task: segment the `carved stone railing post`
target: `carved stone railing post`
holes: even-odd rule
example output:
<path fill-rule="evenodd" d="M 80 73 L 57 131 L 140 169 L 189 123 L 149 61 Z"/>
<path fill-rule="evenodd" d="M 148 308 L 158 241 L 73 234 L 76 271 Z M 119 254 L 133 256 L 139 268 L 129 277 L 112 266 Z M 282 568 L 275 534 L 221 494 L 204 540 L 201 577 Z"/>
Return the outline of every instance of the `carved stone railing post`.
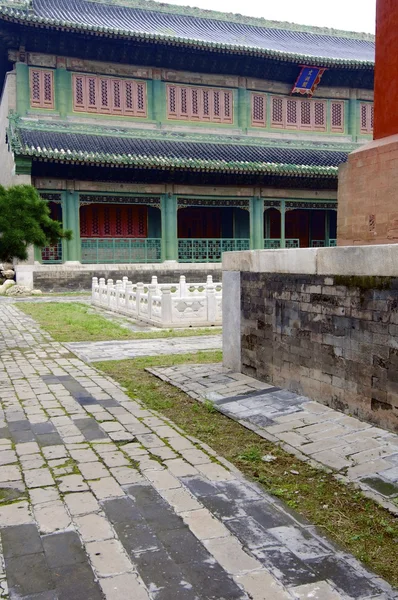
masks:
<path fill-rule="evenodd" d="M 217 306 L 215 286 L 216 285 L 212 283 L 212 279 L 209 284 L 209 277 L 206 286 L 206 293 L 207 315 L 207 319 L 209 323 L 213 323 L 216 321 L 217 311 Z"/>
<path fill-rule="evenodd" d="M 113 279 L 108 279 L 107 284 L 107 303 L 108 307 L 111 307 L 111 295 L 113 288 Z"/>
<path fill-rule="evenodd" d="M 98 279 L 97 277 L 93 277 L 92 280 L 92 300 L 95 301 L 93 302 L 98 301 L 97 296 L 97 291 L 96 289 L 98 285 Z"/>
<path fill-rule="evenodd" d="M 99 281 L 99 294 L 98 301 L 99 299 L 99 304 L 102 305 L 104 304 L 104 294 L 106 293 L 106 289 L 105 278 L 100 278 Z"/>
<path fill-rule="evenodd" d="M 186 295 L 186 277 L 182 275 L 181 277 L 180 275 L 179 288 L 179 297 L 185 297 Z"/>
<path fill-rule="evenodd" d="M 125 300 L 126 310 L 129 312 L 135 312 L 132 303 L 131 295 L 133 290 L 133 286 L 132 282 L 128 281 L 127 281 L 125 286 L 126 302 Z"/>
<path fill-rule="evenodd" d="M 137 317 L 141 316 L 140 315 L 140 304 L 141 296 L 143 295 L 144 291 L 144 284 L 140 282 L 138 284 L 137 282 L 136 295 L 136 307 Z"/>
<path fill-rule="evenodd" d="M 128 282 L 128 277 L 126 276 L 125 275 L 122 279 L 123 288 L 126 288 L 126 286 Z"/>
<path fill-rule="evenodd" d="M 119 308 L 120 302 L 120 294 L 123 288 L 123 284 L 122 280 L 118 280 L 116 281 L 115 292 L 115 308 L 116 310 Z"/>
<path fill-rule="evenodd" d="M 157 276 L 152 276 L 151 281 L 151 285 L 155 286 L 156 290 L 156 295 L 157 295 L 159 291 L 158 287 L 159 288 L 158 280 Z"/>
<path fill-rule="evenodd" d="M 161 304 L 161 313 L 162 323 L 172 324 L 172 306 L 171 285 L 166 285 L 162 287 Z"/>
<path fill-rule="evenodd" d="M 157 295 L 157 283 L 151 283 L 148 287 L 148 318 L 151 319 L 152 317 L 152 307 L 153 297 Z"/>

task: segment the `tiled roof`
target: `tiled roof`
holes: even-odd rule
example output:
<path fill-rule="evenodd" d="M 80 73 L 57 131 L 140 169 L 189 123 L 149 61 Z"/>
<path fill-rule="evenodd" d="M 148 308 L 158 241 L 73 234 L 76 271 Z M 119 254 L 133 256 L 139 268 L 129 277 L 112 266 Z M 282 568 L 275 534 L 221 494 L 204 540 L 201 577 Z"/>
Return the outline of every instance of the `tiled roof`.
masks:
<path fill-rule="evenodd" d="M 326 150 L 312 145 L 311 149 L 295 148 L 280 145 L 275 147 L 258 144 L 185 141 L 175 141 L 168 139 L 146 139 L 124 135 L 106 135 L 95 133 L 78 133 L 74 131 L 44 130 L 24 126 L 14 128 L 10 135 L 13 150 L 17 155 L 44 158 L 56 161 L 107 165 L 112 164 L 126 167 L 200 171 L 226 173 L 256 173 L 336 178 L 339 164 L 346 161 L 348 153 L 340 150 Z"/>
<path fill-rule="evenodd" d="M 190 9 L 171 7 L 167 11 L 167 5 L 160 5 L 158 9 L 155 2 L 130 2 L 121 5 L 111 2 L 84 0 L 34 0 L 29 8 L 18 7 L 18 1 L 0 0 L 0 17 L 23 23 L 99 33 L 142 40 L 206 48 L 218 51 L 266 56 L 282 60 L 311 62 L 325 66 L 338 65 L 357 67 L 372 67 L 374 63 L 374 42 L 371 37 L 326 30 L 320 34 L 317 29 L 309 30 L 283 24 L 268 23 L 262 19 L 236 18 L 236 15 L 222 15 L 208 11 L 199 11 L 199 17 Z"/>

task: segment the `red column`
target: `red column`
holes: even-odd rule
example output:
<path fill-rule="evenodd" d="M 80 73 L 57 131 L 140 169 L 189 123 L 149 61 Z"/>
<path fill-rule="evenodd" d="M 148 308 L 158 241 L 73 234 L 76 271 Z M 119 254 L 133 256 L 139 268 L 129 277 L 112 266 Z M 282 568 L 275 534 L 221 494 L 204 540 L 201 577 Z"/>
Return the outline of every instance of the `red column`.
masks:
<path fill-rule="evenodd" d="M 375 78 L 375 112 L 374 139 L 380 139 L 391 135 L 398 134 L 398 4 L 397 0 L 377 0 L 376 31 L 376 55 Z"/>

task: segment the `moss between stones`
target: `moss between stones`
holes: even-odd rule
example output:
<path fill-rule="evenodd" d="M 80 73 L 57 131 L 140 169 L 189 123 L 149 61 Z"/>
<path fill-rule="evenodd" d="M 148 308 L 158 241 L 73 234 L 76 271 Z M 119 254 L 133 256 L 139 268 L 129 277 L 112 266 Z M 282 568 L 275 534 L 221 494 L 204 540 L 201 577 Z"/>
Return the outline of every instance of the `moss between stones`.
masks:
<path fill-rule="evenodd" d="M 391 277 L 367 276 L 345 276 L 338 275 L 334 276 L 334 284 L 351 288 L 356 287 L 362 291 L 366 291 L 374 289 L 383 290 L 390 289 L 393 278 Z"/>

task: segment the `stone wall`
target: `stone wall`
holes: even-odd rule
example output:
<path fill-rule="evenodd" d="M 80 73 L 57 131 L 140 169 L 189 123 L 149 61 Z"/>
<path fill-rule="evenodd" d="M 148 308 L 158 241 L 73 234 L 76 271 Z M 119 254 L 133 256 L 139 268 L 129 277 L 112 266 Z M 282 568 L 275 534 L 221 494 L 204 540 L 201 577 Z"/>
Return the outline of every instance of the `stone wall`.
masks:
<path fill-rule="evenodd" d="M 153 275 L 157 275 L 159 283 L 172 283 L 179 280 L 180 275 L 185 275 L 188 283 L 193 282 L 206 281 L 207 275 L 212 275 L 215 282 L 221 281 L 221 264 L 203 264 L 199 263 L 191 264 L 184 264 L 170 261 L 165 263 L 155 264 L 81 265 L 77 264 L 73 265 L 28 265 L 22 264 L 16 267 L 16 275 L 17 283 L 33 288 L 48 292 L 58 292 L 91 291 L 93 277 L 117 280 L 126 276 L 131 280 L 149 283 Z"/>
<path fill-rule="evenodd" d="M 13 154 L 10 150 L 9 146 L 6 142 L 6 132 L 8 125 L 8 115 L 11 110 L 16 111 L 16 75 L 15 71 L 7 72 L 0 102 L 0 184 L 6 187 L 19 184 L 31 184 L 31 179 L 30 175 L 15 175 L 15 163 Z"/>
<path fill-rule="evenodd" d="M 228 284 L 235 286 L 237 277 L 240 281 L 240 296 L 234 300 L 238 308 L 226 311 L 224 306 L 224 331 L 233 323 L 237 332 L 224 348 L 224 365 L 261 380 L 306 396 L 332 407 L 398 432 L 398 246 L 375 247 L 342 248 L 290 251 L 292 260 L 276 251 L 244 252 L 225 255 L 223 280 L 224 296 L 228 296 Z"/>

